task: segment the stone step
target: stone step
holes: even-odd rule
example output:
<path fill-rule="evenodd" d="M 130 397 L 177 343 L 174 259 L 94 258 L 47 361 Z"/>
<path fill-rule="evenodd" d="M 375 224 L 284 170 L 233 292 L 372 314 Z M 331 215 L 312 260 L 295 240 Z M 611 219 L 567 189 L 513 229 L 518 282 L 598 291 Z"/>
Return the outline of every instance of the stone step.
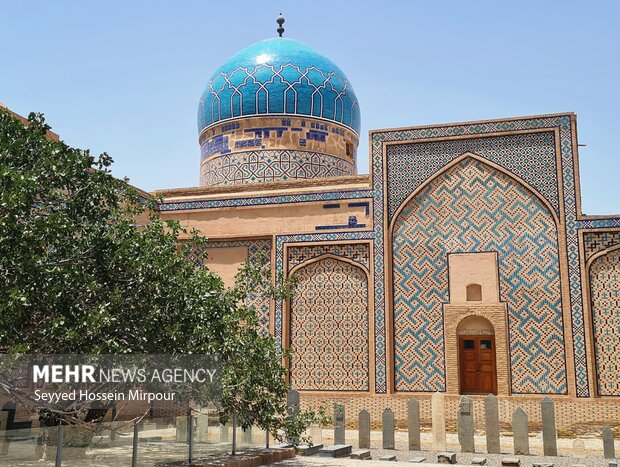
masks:
<path fill-rule="evenodd" d="M 334 445 L 332 446 L 323 447 L 323 448 L 319 450 L 319 457 L 329 457 L 336 458 L 348 456 L 352 453 L 352 445 Z"/>
<path fill-rule="evenodd" d="M 487 461 L 488 460 L 484 457 L 473 457 L 471 461 L 472 465 L 486 465 Z"/>
<path fill-rule="evenodd" d="M 443 464 L 456 464 L 456 453 L 450 452 L 441 452 L 437 454 L 437 457 L 438 463 Z"/>
<path fill-rule="evenodd" d="M 317 444 L 310 446 L 311 445 L 302 444 L 304 445 L 299 445 L 298 450 L 299 448 L 299 454 L 305 456 L 311 456 L 316 454 L 325 446 L 322 444 Z"/>
<path fill-rule="evenodd" d="M 383 455 L 385 456 L 380 456 L 379 459 L 381 461 L 395 461 L 397 460 L 395 455 Z"/>
<path fill-rule="evenodd" d="M 422 463 L 426 461 L 426 457 L 422 456 L 416 456 L 409 459 L 409 462 L 414 463 Z"/>
<path fill-rule="evenodd" d="M 276 444 L 272 446 L 270 446 L 274 449 L 287 449 L 293 447 L 292 445 L 285 443 L 279 443 L 281 444 Z"/>
<path fill-rule="evenodd" d="M 371 455 L 370 450 L 366 450 L 362 449 L 363 450 L 357 450 L 352 452 L 350 456 L 351 459 L 370 459 Z"/>

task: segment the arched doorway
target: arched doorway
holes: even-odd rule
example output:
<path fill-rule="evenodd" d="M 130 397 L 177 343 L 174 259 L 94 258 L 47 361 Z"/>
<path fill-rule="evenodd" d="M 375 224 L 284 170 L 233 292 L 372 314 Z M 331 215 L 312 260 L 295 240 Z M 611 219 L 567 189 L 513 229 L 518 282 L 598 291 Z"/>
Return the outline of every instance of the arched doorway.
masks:
<path fill-rule="evenodd" d="M 494 327 L 488 319 L 478 316 L 469 316 L 460 322 L 457 329 L 458 341 L 460 394 L 486 394 L 490 393 L 497 394 L 497 371 L 495 337 Z"/>

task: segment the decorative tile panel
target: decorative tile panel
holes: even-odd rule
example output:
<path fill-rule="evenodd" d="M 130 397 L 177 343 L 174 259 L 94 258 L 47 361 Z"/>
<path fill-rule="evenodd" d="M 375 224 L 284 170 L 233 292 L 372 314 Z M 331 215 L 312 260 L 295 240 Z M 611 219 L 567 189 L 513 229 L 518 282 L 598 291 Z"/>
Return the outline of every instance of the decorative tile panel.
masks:
<path fill-rule="evenodd" d="M 448 281 L 447 254 L 453 252 L 471 252 L 498 251 L 499 267 L 502 301 L 507 303 L 510 334 L 510 356 L 512 371 L 512 391 L 516 393 L 547 394 L 565 394 L 567 390 L 556 224 L 547 208 L 529 191 L 506 175 L 477 160 L 465 159 L 434 180 L 409 202 L 397 218 L 393 234 L 396 389 L 400 391 L 445 391 L 445 365 L 442 304 L 448 302 Z"/>
<path fill-rule="evenodd" d="M 372 191 L 368 190 L 351 190 L 344 191 L 316 193 L 253 197 L 249 196 L 232 197 L 223 199 L 168 202 L 162 203 L 157 206 L 159 211 L 197 210 L 204 209 L 217 209 L 227 207 L 254 206 L 265 205 L 292 204 L 299 203 L 323 201 L 351 200 L 372 197 Z"/>
<path fill-rule="evenodd" d="M 321 242 L 334 242 L 332 246 L 335 246 L 336 242 L 347 244 L 348 241 L 355 240 L 369 240 L 373 238 L 373 231 L 367 231 L 343 232 L 337 232 L 310 234 L 284 235 L 275 237 L 275 270 L 285 272 L 284 265 L 284 255 L 285 245 L 291 243 L 299 244 L 303 243 L 309 246 L 318 246 L 311 244 Z M 275 303 L 274 329 L 275 339 L 281 347 L 284 344 L 283 339 L 283 304 L 280 300 Z M 377 315 L 383 311 L 375 307 L 375 320 L 377 319 Z M 377 286 L 375 283 L 375 295 Z"/>
<path fill-rule="evenodd" d="M 598 394 L 602 396 L 620 396 L 620 249 L 617 249 L 595 259 L 590 268 L 590 279 L 592 314 Z"/>
<path fill-rule="evenodd" d="M 384 176 L 383 149 L 386 143 L 432 138 L 493 134 L 508 132 L 538 130 L 547 128 L 559 130 L 559 144 L 563 190 L 564 197 L 563 202 L 564 210 L 559 218 L 565 223 L 569 273 L 569 283 L 575 382 L 578 397 L 590 397 L 589 381 L 586 350 L 582 292 L 581 287 L 581 264 L 577 228 L 586 228 L 620 226 L 620 220 L 616 217 L 605 220 L 577 220 L 577 189 L 575 181 L 576 174 L 574 164 L 572 122 L 571 115 L 552 115 L 546 116 L 505 120 L 499 120 L 397 130 L 376 131 L 372 135 L 372 180 L 375 199 L 374 208 L 375 242 L 374 248 L 375 268 L 375 310 L 385 307 L 382 290 L 377 290 L 384 281 L 383 259 L 383 204 L 385 199 L 383 191 Z M 381 347 L 384 343 L 384 323 L 376 320 L 375 332 L 377 337 L 376 375 L 377 392 L 384 392 L 382 380 L 385 374 L 385 355 Z"/>
<path fill-rule="evenodd" d="M 595 254 L 615 245 L 620 244 L 620 231 L 613 232 L 585 232 L 583 236 L 584 241 L 585 259 L 587 261 Z"/>
<path fill-rule="evenodd" d="M 294 388 L 301 390 L 350 391 L 367 391 L 369 387 L 368 287 L 368 278 L 362 269 L 349 263 L 329 257 L 304 266 L 297 271 L 297 282 L 294 295 L 291 301 L 290 330 L 292 354 L 291 361 L 291 383 Z"/>
<path fill-rule="evenodd" d="M 344 159 L 330 155 L 290 150 L 266 150 L 258 151 L 238 152 L 213 158 L 201 163 L 201 185 L 213 186 L 271 182 L 278 180 L 307 179 L 325 177 L 336 177 L 354 175 L 356 171 L 354 164 Z"/>
<path fill-rule="evenodd" d="M 288 269 L 289 271 L 298 265 L 310 260 L 326 254 L 331 254 L 349 259 L 362 265 L 368 270 L 371 270 L 370 263 L 368 244 L 340 244 L 296 246 L 289 247 L 288 252 Z"/>
<path fill-rule="evenodd" d="M 578 229 L 588 229 L 605 228 L 610 227 L 615 228 L 620 227 L 620 217 L 609 217 L 611 218 L 593 219 L 582 219 L 578 221 Z"/>
<path fill-rule="evenodd" d="M 450 162 L 465 153 L 471 152 L 483 157 L 507 169 L 535 188 L 553 207 L 559 216 L 559 202 L 554 131 L 547 132 L 442 141 L 411 143 L 389 146 L 387 152 L 387 172 L 389 196 L 388 200 L 389 220 L 407 197 L 427 180 Z"/>

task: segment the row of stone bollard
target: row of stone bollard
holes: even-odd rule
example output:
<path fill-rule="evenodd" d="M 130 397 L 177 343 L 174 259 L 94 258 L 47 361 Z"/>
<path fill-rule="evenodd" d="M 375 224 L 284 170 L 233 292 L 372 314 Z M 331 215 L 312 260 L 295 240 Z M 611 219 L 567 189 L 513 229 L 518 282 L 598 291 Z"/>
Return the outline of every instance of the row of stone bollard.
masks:
<path fill-rule="evenodd" d="M 474 437 L 474 407 L 472 399 L 467 396 L 462 396 L 457 411 L 458 437 L 462 452 L 474 453 L 476 451 Z M 484 413 L 487 453 L 500 454 L 500 427 L 498 397 L 489 393 L 484 399 Z M 557 456 L 557 438 L 554 403 L 548 396 L 541 401 L 541 407 L 543 450 L 545 456 Z M 445 399 L 443 394 L 435 393 L 431 399 L 432 431 L 432 451 L 446 451 Z M 519 406 L 512 415 L 513 446 L 515 455 L 530 455 L 528 414 Z M 420 432 L 420 402 L 411 398 L 407 403 L 408 441 L 408 450 L 421 451 Z M 395 449 L 395 421 L 393 411 L 387 407 L 382 414 L 382 449 Z M 358 444 L 360 449 L 370 449 L 371 418 L 367 409 L 359 412 Z M 345 407 L 341 404 L 334 404 L 334 445 L 345 445 Z M 604 458 L 615 459 L 614 437 L 611 428 L 607 427 L 602 431 Z M 577 438 L 574 442 L 575 457 L 585 457 L 584 441 Z"/>

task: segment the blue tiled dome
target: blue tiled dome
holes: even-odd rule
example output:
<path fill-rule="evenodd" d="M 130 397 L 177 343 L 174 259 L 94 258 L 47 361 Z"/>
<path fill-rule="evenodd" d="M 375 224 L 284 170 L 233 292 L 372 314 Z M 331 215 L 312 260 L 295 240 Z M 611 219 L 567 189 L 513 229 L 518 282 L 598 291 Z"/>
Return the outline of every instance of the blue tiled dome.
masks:
<path fill-rule="evenodd" d="M 279 37 L 260 41 L 242 50 L 232 57 L 213 74 L 200 100 L 198 111 L 198 126 L 199 134 L 207 127 L 219 121 L 242 116 L 269 114 L 292 114 L 312 116 L 334 121 L 351 128 L 359 134 L 360 128 L 360 110 L 354 90 L 343 72 L 331 61 L 308 46 L 292 39 Z"/>

